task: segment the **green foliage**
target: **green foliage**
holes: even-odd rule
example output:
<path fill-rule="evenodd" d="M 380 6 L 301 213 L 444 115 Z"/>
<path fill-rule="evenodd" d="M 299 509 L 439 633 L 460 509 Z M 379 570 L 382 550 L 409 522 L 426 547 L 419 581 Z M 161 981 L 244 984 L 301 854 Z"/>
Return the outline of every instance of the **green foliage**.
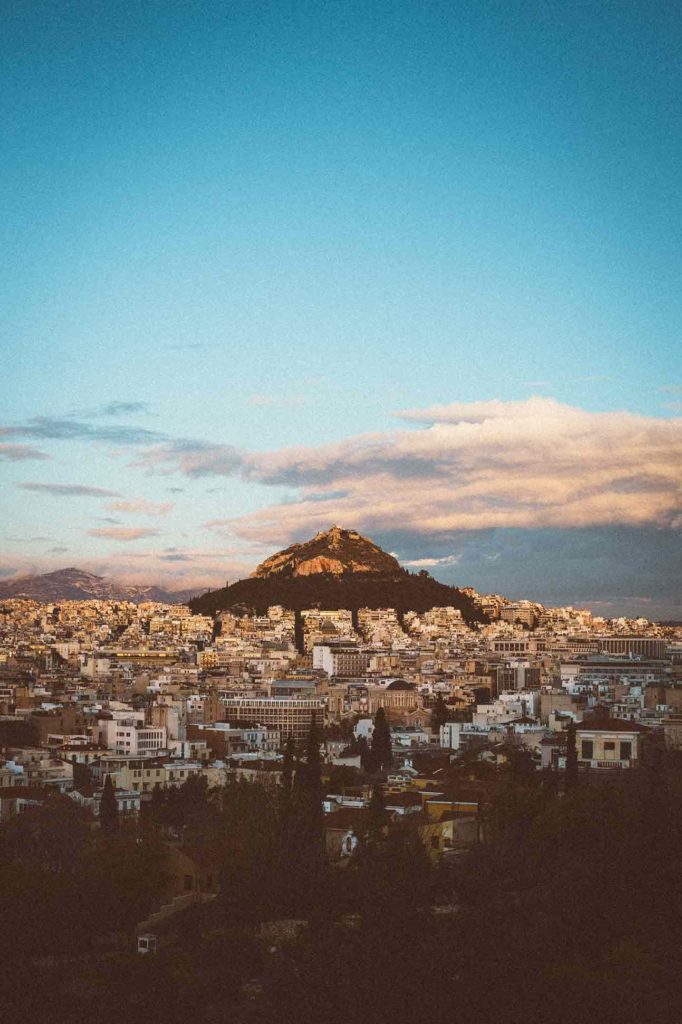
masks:
<path fill-rule="evenodd" d="M 433 731 L 439 734 L 441 726 L 450 720 L 450 709 L 440 694 L 439 694 L 432 709 L 430 721 L 430 726 Z"/>
<path fill-rule="evenodd" d="M 386 811 L 383 787 L 378 784 L 373 786 L 368 809 L 368 822 L 367 833 L 365 837 L 365 841 L 372 844 L 380 843 L 383 839 L 388 822 L 388 816 Z"/>
<path fill-rule="evenodd" d="M 374 729 L 371 741 L 372 768 L 376 771 L 387 771 L 392 763 L 392 753 L 390 729 L 384 708 L 380 707 L 376 713 L 374 721 Z"/>
<path fill-rule="evenodd" d="M 308 737 L 304 760 L 299 762 L 294 783 L 290 817 L 286 825 L 286 845 L 293 854 L 300 889 L 315 883 L 323 870 L 325 853 L 324 846 L 324 813 L 322 803 L 321 762 L 319 733 L 314 719 Z"/>
<path fill-rule="evenodd" d="M 163 878 L 162 852 L 155 840 L 138 835 L 137 830 L 122 825 L 115 833 L 106 834 L 96 829 L 91 817 L 68 798 L 54 795 L 44 805 L 28 808 L 19 816 L 0 828 L 0 914 L 3 924 L 0 934 L 0 949 L 5 956 L 22 957 L 51 952 L 83 951 L 110 933 L 129 930 L 150 911 L 158 895 Z"/>
<path fill-rule="evenodd" d="M 99 814 L 101 828 L 104 834 L 110 837 L 116 834 L 119 825 L 118 816 L 118 808 L 115 794 L 115 790 L 111 775 L 107 775 L 105 779 Z"/>
<path fill-rule="evenodd" d="M 567 731 L 566 748 L 566 762 L 564 784 L 567 790 L 571 789 L 578 785 L 579 780 L 578 767 L 578 760 L 576 734 L 576 727 L 573 719 L 569 724 Z"/>
<path fill-rule="evenodd" d="M 376 770 L 375 763 L 371 751 L 370 746 L 364 736 L 357 737 L 353 734 L 348 745 L 342 752 L 342 756 L 347 757 L 355 757 L 360 756 L 362 770 L 366 772 L 370 773 Z"/>
<path fill-rule="evenodd" d="M 679 969 L 674 952 L 682 943 L 682 764 L 678 756 L 651 746 L 640 769 L 624 774 L 619 782 L 580 785 L 558 794 L 519 758 L 485 779 L 484 843 L 435 872 L 430 866 L 414 819 L 380 831 L 382 788 L 374 788 L 370 809 L 376 835 L 343 870 L 310 874 L 301 830 L 294 827 L 294 807 L 285 815 L 278 787 L 232 781 L 207 799 L 216 812 L 205 840 L 222 855 L 223 896 L 177 926 L 176 945 L 156 958 L 86 956 L 109 916 L 123 929 L 131 918 L 114 905 L 117 893 L 123 909 L 142 906 L 151 899 L 148 880 L 162 876 L 163 866 L 154 831 L 144 839 L 122 826 L 117 836 L 106 840 L 77 806 L 58 796 L 0 829 L 0 947 L 7 976 L 2 999 L 13 1015 L 45 1024 L 104 1024 L 112 1009 L 128 1023 L 245 1020 L 252 1024 L 378 1022 L 485 1024 L 582 1024 L 591 1020 L 629 1024 L 676 1024 L 679 1017 Z M 256 937 L 259 923 L 284 917 L 303 917 L 312 923 L 296 941 L 261 944 Z M 82 953 L 83 960 L 53 968 L 30 958 L 54 950 Z M 433 913 L 435 892 L 453 913 Z M 315 749 L 310 744 L 306 757 L 316 774 Z M 248 980 L 256 995 L 249 999 L 243 987 Z"/>
<path fill-rule="evenodd" d="M 230 586 L 207 593 L 191 601 L 190 606 L 195 613 L 211 615 L 222 609 L 249 609 L 264 615 L 270 605 L 281 605 L 295 611 L 315 607 L 323 609 L 346 609 L 356 612 L 361 607 L 376 608 L 393 607 L 401 614 L 411 610 L 421 613 L 435 607 L 452 606 L 461 610 L 467 623 L 486 622 L 487 618 L 469 596 L 426 575 L 401 572 L 394 574 L 351 572 L 339 575 L 319 573 L 291 578 L 276 576 L 240 580 Z"/>
<path fill-rule="evenodd" d="M 180 838 L 185 842 L 196 843 L 210 840 L 216 831 L 218 818 L 217 796 L 209 790 L 206 778 L 202 775 L 192 775 L 180 786 L 154 787 L 151 800 L 144 808 L 145 822 L 155 830 L 170 837 Z"/>

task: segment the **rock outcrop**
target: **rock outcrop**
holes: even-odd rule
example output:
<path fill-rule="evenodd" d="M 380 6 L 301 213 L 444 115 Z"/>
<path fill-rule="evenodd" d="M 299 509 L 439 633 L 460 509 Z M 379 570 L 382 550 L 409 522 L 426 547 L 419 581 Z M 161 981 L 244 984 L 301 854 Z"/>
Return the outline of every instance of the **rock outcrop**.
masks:
<path fill-rule="evenodd" d="M 307 576 L 318 574 L 371 573 L 383 575 L 400 574 L 405 573 L 398 561 L 371 541 L 354 530 L 346 530 L 334 525 L 330 530 L 321 532 L 307 542 L 295 544 L 263 561 L 252 574 L 254 578 Z"/>

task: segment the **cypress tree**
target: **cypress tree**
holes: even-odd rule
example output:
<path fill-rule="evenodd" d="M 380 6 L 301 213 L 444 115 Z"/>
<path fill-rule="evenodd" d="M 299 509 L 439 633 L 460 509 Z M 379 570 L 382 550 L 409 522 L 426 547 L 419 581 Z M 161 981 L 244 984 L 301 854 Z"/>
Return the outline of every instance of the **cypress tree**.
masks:
<path fill-rule="evenodd" d="M 578 763 L 576 733 L 575 722 L 571 720 L 567 732 L 566 762 L 565 775 L 565 790 L 573 789 L 578 783 Z"/>
<path fill-rule="evenodd" d="M 323 837 L 323 818 L 321 772 L 321 763 L 319 749 L 319 735 L 314 717 L 308 735 L 302 762 L 298 763 L 294 778 L 291 799 L 291 815 L 300 841 L 305 849 L 321 848 Z"/>
<path fill-rule="evenodd" d="M 449 715 L 449 710 L 441 694 L 439 694 L 432 710 L 430 724 L 432 730 L 439 734 L 441 726 L 447 722 Z"/>
<path fill-rule="evenodd" d="M 291 795 L 290 810 L 282 832 L 285 862 L 284 871 L 288 896 L 295 907 L 311 909 L 314 905 L 309 901 L 321 898 L 318 889 L 321 882 L 325 859 L 324 814 L 322 800 L 321 763 L 319 748 L 319 736 L 315 720 L 312 720 L 303 758 L 296 766 Z"/>
<path fill-rule="evenodd" d="M 375 763 L 372 755 L 370 746 L 367 740 L 363 735 L 357 738 L 357 751 L 360 755 L 361 765 L 362 770 L 371 774 L 375 769 Z"/>
<path fill-rule="evenodd" d="M 110 837 L 114 835 L 118 830 L 119 823 L 118 816 L 118 808 L 113 784 L 111 775 L 106 775 L 102 798 L 100 804 L 100 825 L 103 832 Z"/>
<path fill-rule="evenodd" d="M 291 735 L 285 742 L 283 762 L 282 789 L 282 810 L 285 821 L 288 819 L 291 808 L 291 801 L 294 773 L 294 744 Z"/>
<path fill-rule="evenodd" d="M 371 843 L 377 843 L 383 839 L 384 828 L 386 824 L 386 815 L 385 802 L 383 788 L 380 784 L 372 787 L 372 792 L 368 808 L 368 817 L 367 840 Z"/>
<path fill-rule="evenodd" d="M 384 708 L 380 707 L 375 715 L 374 724 L 374 729 L 371 744 L 371 750 L 374 762 L 376 766 L 376 770 L 385 771 L 389 768 L 392 762 L 392 753 L 390 731 Z"/>
<path fill-rule="evenodd" d="M 320 738 L 315 716 L 313 714 L 306 747 L 306 758 L 304 779 L 306 798 L 306 829 L 313 847 L 322 846 L 324 839 L 324 827 L 323 822 L 324 814 L 322 804 L 321 762 L 320 753 Z"/>

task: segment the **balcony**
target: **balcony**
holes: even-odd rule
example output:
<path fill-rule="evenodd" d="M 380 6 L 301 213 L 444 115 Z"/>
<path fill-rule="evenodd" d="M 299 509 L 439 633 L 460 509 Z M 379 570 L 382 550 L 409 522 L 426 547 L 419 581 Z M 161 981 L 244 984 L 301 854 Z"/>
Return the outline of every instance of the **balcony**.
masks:
<path fill-rule="evenodd" d="M 627 769 L 631 767 L 632 763 L 630 759 L 622 760 L 604 760 L 590 759 L 592 760 L 579 759 L 578 764 L 581 769 L 596 769 L 600 770 L 605 769 L 611 770 L 618 769 Z"/>

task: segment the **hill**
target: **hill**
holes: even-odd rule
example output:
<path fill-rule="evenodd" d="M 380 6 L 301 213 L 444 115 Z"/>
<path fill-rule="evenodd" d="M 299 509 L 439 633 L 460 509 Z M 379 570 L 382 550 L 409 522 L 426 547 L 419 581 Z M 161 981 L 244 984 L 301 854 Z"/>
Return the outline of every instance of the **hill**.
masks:
<path fill-rule="evenodd" d="M 25 597 L 44 603 L 72 600 L 105 600 L 128 601 L 138 604 L 147 601 L 172 604 L 186 603 L 198 591 L 170 591 L 154 586 L 129 586 L 71 567 L 40 575 L 27 575 L 0 582 L 0 598 Z"/>
<path fill-rule="evenodd" d="M 323 609 L 395 608 L 400 614 L 409 611 L 423 612 L 433 607 L 450 606 L 460 609 L 464 618 L 470 622 L 485 621 L 485 617 L 470 596 L 455 588 L 439 582 L 425 572 L 413 574 L 403 569 L 395 558 L 358 533 L 334 527 L 303 544 L 294 545 L 272 556 L 259 565 L 252 576 L 221 589 L 209 592 L 189 602 L 194 613 L 211 614 L 224 609 L 250 610 L 263 615 L 270 605 L 280 605 L 296 611 L 317 607 Z"/>
<path fill-rule="evenodd" d="M 252 575 L 257 578 L 275 577 L 296 577 L 323 574 L 340 575 L 348 573 L 367 573 L 377 575 L 393 575 L 405 573 L 398 561 L 371 541 L 353 530 L 344 530 L 335 526 L 328 531 L 319 533 L 309 541 L 291 546 L 271 556 L 259 565 Z"/>

